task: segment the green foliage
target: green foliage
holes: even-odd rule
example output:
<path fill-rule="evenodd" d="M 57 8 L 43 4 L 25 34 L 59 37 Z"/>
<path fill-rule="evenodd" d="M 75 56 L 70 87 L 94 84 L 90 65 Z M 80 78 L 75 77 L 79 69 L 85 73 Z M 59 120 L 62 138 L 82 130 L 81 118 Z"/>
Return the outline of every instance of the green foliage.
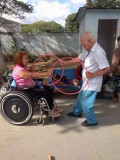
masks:
<path fill-rule="evenodd" d="M 7 69 L 4 74 L 7 78 L 8 76 L 8 75 L 10 72 L 11 74 L 13 70 L 11 69 L 9 69 L 11 70 Z"/>
<path fill-rule="evenodd" d="M 87 0 L 87 2 L 84 7 L 87 8 L 100 8 L 103 9 L 101 8 L 105 9 L 110 8 L 111 9 L 120 8 L 120 0 Z"/>
<path fill-rule="evenodd" d="M 74 14 L 71 14 L 67 17 L 65 21 L 66 21 L 65 28 L 66 32 L 79 32 L 79 26 L 78 22 L 74 22 L 74 19 L 76 15 L 76 13 L 72 13 Z"/>
<path fill-rule="evenodd" d="M 11 44 L 12 53 L 14 54 L 18 51 L 17 42 L 14 36 L 12 36 L 12 46 Z"/>
<path fill-rule="evenodd" d="M 30 63 L 34 62 L 37 58 L 37 56 L 33 55 L 29 55 L 29 61 Z"/>
<path fill-rule="evenodd" d="M 93 1 L 91 0 L 87 0 L 85 6 L 87 8 L 91 8 L 95 5 L 93 5 Z"/>
<path fill-rule="evenodd" d="M 6 0 L 0 0 L 0 13 L 3 14 L 13 15 L 17 17 L 17 18 L 24 19 L 25 17 L 23 15 L 24 12 L 31 13 L 33 12 L 33 6 L 27 3 L 16 0 L 8 0 L 10 1 Z"/>
<path fill-rule="evenodd" d="M 5 83 L 6 81 L 7 83 L 8 77 L 8 75 L 12 73 L 13 70 L 11 69 L 9 70 L 8 68 L 4 73 L 3 75 L 2 73 L 2 77 Z"/>
<path fill-rule="evenodd" d="M 60 32 L 58 33 L 64 32 L 64 27 L 57 23 L 53 21 L 48 22 L 42 21 L 38 21 L 40 22 L 36 22 L 31 24 L 25 24 L 21 26 L 21 32 L 33 32 L 31 33 L 38 32 L 36 33 L 45 32 L 51 32 L 49 33 L 56 32 Z"/>
<path fill-rule="evenodd" d="M 32 24 L 23 24 L 25 25 L 21 25 L 21 32 L 31 32 L 33 27 L 32 28 Z"/>
<path fill-rule="evenodd" d="M 25 44 L 23 47 L 18 50 L 22 51 L 26 51 L 27 53 L 27 48 Z"/>

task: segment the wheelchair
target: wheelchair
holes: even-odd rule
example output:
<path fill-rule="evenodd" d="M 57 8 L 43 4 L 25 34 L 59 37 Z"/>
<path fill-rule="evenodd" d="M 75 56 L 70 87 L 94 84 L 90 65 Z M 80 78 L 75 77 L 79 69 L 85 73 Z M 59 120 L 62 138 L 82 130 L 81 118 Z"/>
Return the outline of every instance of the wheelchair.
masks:
<path fill-rule="evenodd" d="M 25 91 L 29 88 L 20 88 L 14 87 L 11 85 L 13 82 L 13 80 L 9 79 L 7 83 L 1 87 L 0 92 L 0 108 L 2 117 L 8 122 L 14 125 L 21 125 L 25 124 L 29 121 L 30 121 L 32 117 L 35 112 L 36 109 L 40 110 L 39 111 L 39 117 L 36 118 L 36 123 L 42 125 L 46 122 L 45 121 L 43 117 L 45 114 L 47 118 L 50 109 L 49 106 L 45 98 L 43 98 L 35 97 L 34 94 L 32 95 L 29 94 Z M 53 122 L 55 118 L 53 116 L 52 118 Z M 33 91 L 34 92 L 34 88 L 31 88 Z M 55 106 L 56 104 L 54 100 Z"/>

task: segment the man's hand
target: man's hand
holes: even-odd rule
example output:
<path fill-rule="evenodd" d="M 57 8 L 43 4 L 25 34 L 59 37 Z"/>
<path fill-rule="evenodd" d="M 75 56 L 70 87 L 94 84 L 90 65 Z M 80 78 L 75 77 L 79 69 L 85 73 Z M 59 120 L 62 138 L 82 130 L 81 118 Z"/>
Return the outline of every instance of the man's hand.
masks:
<path fill-rule="evenodd" d="M 103 75 L 109 72 L 110 71 L 110 67 L 107 67 L 101 70 L 99 70 L 93 73 L 86 71 L 86 77 L 89 79 L 95 78 L 95 77 Z"/>
<path fill-rule="evenodd" d="M 90 79 L 94 78 L 94 74 L 90 72 L 87 71 L 86 73 L 86 77 L 89 79 Z"/>

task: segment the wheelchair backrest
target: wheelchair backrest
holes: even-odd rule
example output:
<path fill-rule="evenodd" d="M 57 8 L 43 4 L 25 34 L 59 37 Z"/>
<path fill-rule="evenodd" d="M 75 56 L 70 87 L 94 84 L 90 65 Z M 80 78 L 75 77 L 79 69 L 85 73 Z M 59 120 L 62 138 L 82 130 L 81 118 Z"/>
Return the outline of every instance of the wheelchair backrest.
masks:
<path fill-rule="evenodd" d="M 8 74 L 8 79 L 7 83 L 8 85 L 8 89 L 9 91 L 13 90 L 13 87 L 14 89 L 18 87 L 17 86 L 16 82 L 13 78 L 11 73 Z"/>
<path fill-rule="evenodd" d="M 13 78 L 11 74 L 12 73 L 9 73 L 7 78 L 7 82 L 0 88 L 0 97 L 4 94 L 8 93 L 7 92 L 15 90 L 17 86 L 15 80 L 13 80 Z"/>
<path fill-rule="evenodd" d="M 16 91 L 29 89 L 31 88 L 35 88 L 32 86 L 17 86 L 17 84 L 15 80 L 13 78 L 11 73 L 8 74 L 7 83 L 4 84 L 0 89 L 0 97 L 5 94 L 9 92 L 9 91 L 13 91 L 18 90 Z M 42 88 L 42 85 L 41 84 L 37 83 L 37 86 L 39 84 L 39 88 Z"/>

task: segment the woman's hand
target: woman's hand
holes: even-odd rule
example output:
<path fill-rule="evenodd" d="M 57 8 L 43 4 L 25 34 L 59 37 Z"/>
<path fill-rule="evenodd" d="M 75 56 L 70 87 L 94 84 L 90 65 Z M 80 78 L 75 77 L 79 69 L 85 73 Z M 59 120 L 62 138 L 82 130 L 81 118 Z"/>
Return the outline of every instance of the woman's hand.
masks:
<path fill-rule="evenodd" d="M 53 74 L 53 70 L 51 69 L 47 69 L 46 73 L 45 71 L 44 73 L 45 73 L 47 77 L 49 77 Z"/>

